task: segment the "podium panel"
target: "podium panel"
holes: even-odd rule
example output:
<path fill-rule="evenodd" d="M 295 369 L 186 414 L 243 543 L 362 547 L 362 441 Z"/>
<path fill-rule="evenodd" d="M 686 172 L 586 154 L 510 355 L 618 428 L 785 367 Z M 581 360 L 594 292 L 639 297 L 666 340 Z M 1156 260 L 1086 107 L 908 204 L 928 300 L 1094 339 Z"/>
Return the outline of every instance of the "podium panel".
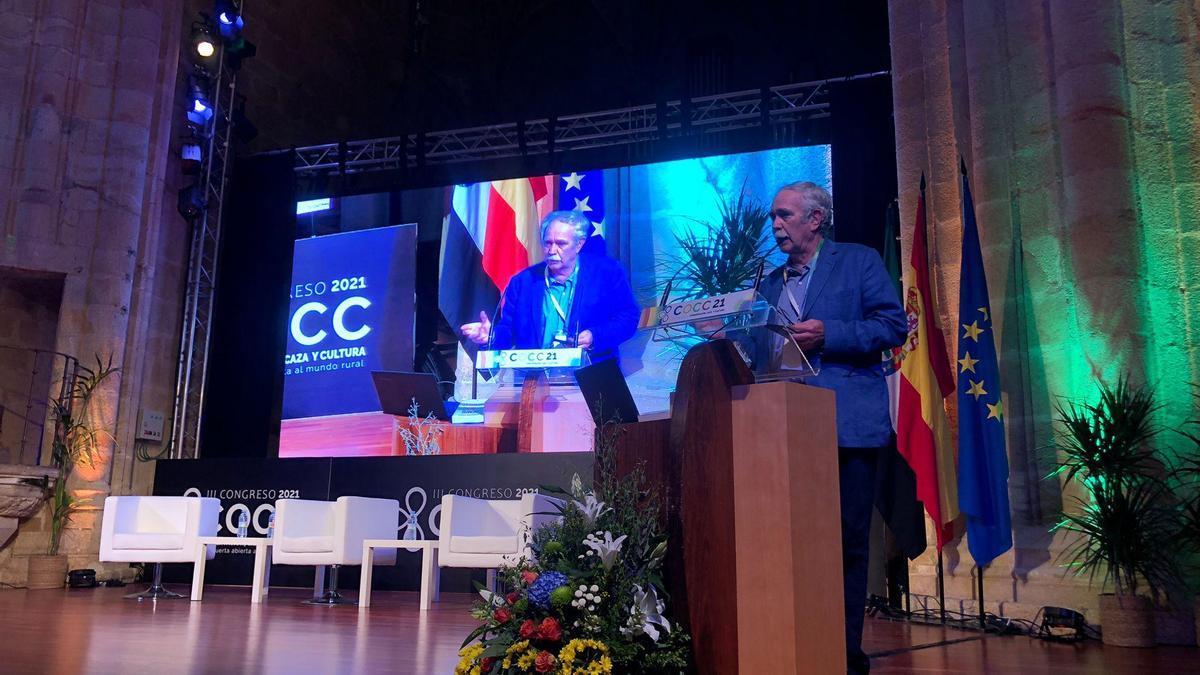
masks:
<path fill-rule="evenodd" d="M 624 425 L 626 432 L 616 448 L 618 474 L 641 464 L 648 480 L 664 497 L 669 542 L 664 572 L 670 607 L 690 630 L 697 674 L 845 673 L 845 651 L 837 436 L 834 392 L 785 381 L 757 384 L 730 340 L 717 340 L 693 346 L 681 365 L 671 420 Z"/>
<path fill-rule="evenodd" d="M 739 640 L 738 665 L 740 673 L 843 673 L 846 669 L 839 485 L 834 392 L 785 381 L 733 387 L 733 485 L 736 550 L 737 614 Z"/>

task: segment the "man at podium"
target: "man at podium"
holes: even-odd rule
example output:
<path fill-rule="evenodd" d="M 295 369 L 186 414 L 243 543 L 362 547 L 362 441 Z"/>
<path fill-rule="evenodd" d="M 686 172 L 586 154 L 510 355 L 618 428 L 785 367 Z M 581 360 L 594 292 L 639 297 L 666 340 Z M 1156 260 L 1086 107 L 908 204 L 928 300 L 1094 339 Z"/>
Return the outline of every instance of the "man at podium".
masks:
<path fill-rule="evenodd" d="M 634 335 L 640 311 L 624 271 L 616 261 L 604 255 L 580 255 L 591 225 L 584 213 L 564 210 L 551 212 L 541 222 L 541 236 L 545 260 L 514 275 L 506 285 L 498 318 L 493 322 L 485 311 L 480 311 L 480 321 L 461 325 L 461 333 L 476 344 L 497 349 L 535 349 L 579 347 L 590 351 L 593 362 L 614 356 L 619 345 Z"/>
<path fill-rule="evenodd" d="M 834 390 L 836 398 L 842 525 L 843 562 L 848 669 L 853 673 L 869 672 L 869 661 L 861 648 L 866 592 L 869 534 L 873 501 L 877 451 L 890 443 L 892 433 L 885 377 L 880 367 L 880 353 L 903 343 L 907 332 L 906 317 L 878 253 L 869 247 L 827 240 L 832 228 L 832 199 L 826 190 L 810 181 L 786 185 L 776 193 L 770 214 L 773 232 L 780 250 L 787 255 L 787 264 L 773 271 L 760 285 L 760 292 L 788 322 L 787 330 L 820 374 L 805 379 L 805 383 Z M 779 359 L 782 337 L 773 344 L 755 344 L 756 369 Z"/>

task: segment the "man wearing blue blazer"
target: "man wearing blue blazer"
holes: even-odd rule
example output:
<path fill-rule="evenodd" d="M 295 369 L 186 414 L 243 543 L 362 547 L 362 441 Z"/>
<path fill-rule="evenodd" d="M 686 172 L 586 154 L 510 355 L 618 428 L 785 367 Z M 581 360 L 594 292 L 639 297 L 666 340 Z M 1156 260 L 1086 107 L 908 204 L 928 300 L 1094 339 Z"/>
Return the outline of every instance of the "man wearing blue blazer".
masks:
<path fill-rule="evenodd" d="M 480 312 L 480 321 L 460 326 L 462 334 L 477 344 L 499 349 L 539 349 L 577 346 L 589 350 L 593 361 L 615 356 L 619 345 L 634 335 L 640 312 L 623 268 L 614 260 L 604 255 L 580 255 L 591 225 L 586 216 L 578 211 L 553 211 L 542 220 L 541 231 L 545 260 L 514 275 L 506 287 L 499 317 L 494 323 L 484 310 Z"/>
<path fill-rule="evenodd" d="M 789 333 L 820 374 L 804 378 L 805 383 L 835 391 L 839 451 L 843 560 L 848 668 L 851 673 L 869 673 L 869 661 L 861 647 L 866 595 L 869 534 L 874 495 L 876 452 L 889 444 L 892 432 L 885 376 L 881 368 L 881 353 L 903 343 L 907 332 L 906 316 L 877 251 L 865 246 L 828 240 L 832 225 L 832 199 L 826 190 L 810 181 L 786 185 L 775 195 L 770 216 L 778 248 L 789 257 L 785 265 L 773 271 L 760 285 L 760 293 L 778 309 Z M 760 337 L 754 347 L 756 372 L 778 368 L 783 337 Z"/>

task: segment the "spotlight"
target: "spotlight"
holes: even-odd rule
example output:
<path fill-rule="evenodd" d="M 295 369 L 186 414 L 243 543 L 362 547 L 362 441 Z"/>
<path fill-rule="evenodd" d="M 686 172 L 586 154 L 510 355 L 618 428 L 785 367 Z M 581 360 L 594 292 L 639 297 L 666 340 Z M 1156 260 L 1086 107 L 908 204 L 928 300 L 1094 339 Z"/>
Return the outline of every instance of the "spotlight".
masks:
<path fill-rule="evenodd" d="M 1084 615 L 1074 610 L 1052 606 L 1044 606 L 1040 611 L 1042 618 L 1038 631 L 1038 637 L 1048 640 L 1066 641 L 1070 642 L 1086 639 L 1087 623 Z"/>
<path fill-rule="evenodd" d="M 177 208 L 179 213 L 187 220 L 192 220 L 200 216 L 205 206 L 200 186 L 195 183 L 179 190 Z"/>
<path fill-rule="evenodd" d="M 216 52 L 216 45 L 212 34 L 209 28 L 205 23 L 197 21 L 192 23 L 191 34 L 191 38 L 195 53 L 201 60 L 207 62 L 212 59 Z"/>
<path fill-rule="evenodd" d="M 245 107 L 246 101 L 245 97 L 240 95 L 235 98 L 231 119 L 231 123 L 234 135 L 240 143 L 248 143 L 258 135 L 258 129 L 249 118 L 245 115 Z"/>
<path fill-rule="evenodd" d="M 210 103 L 209 92 L 211 85 L 209 78 L 201 69 L 197 68 L 189 78 L 189 83 L 187 117 L 188 121 L 195 126 L 203 128 L 213 116 L 213 111 Z"/>
<path fill-rule="evenodd" d="M 201 147 L 196 139 L 188 139 L 182 144 L 180 152 L 183 173 L 187 175 L 195 175 L 199 173 L 202 160 L 202 152 Z"/>
<path fill-rule="evenodd" d="M 216 4 L 217 26 L 221 37 L 226 40 L 230 40 L 239 36 L 244 26 L 244 22 L 240 10 L 240 3 L 229 0 L 219 0 Z"/>
<path fill-rule="evenodd" d="M 251 42 L 240 36 L 227 42 L 225 47 L 226 63 L 231 69 L 236 70 L 240 68 L 242 59 L 250 58 L 256 55 L 256 46 Z"/>

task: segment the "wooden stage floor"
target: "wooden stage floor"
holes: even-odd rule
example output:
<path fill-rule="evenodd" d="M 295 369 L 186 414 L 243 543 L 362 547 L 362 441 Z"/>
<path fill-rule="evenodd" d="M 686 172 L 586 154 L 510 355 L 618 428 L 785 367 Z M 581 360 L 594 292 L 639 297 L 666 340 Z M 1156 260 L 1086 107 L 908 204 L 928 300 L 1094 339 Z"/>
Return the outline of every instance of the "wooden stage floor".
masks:
<path fill-rule="evenodd" d="M 468 612 L 471 596 L 446 593 L 430 612 L 418 612 L 416 593 L 376 592 L 370 609 L 360 611 L 356 606 L 316 607 L 299 604 L 307 595 L 300 589 L 272 589 L 268 603 L 250 605 L 248 588 L 209 586 L 201 603 L 178 600 L 141 603 L 121 597 L 145 586 L 59 591 L 0 590 L 0 673 L 129 673 L 159 675 L 178 673 L 262 673 L 294 675 L 305 673 L 360 673 L 439 674 L 452 672 L 458 646 L 474 624 Z M 868 618 L 864 646 L 869 653 L 887 655 L 874 658 L 872 672 L 884 675 L 907 673 L 993 673 L 1074 675 L 1100 673 L 1150 675 L 1200 672 L 1200 649 L 1179 647 L 1136 650 L 1103 647 L 1095 641 L 1079 646 L 1046 643 L 1023 637 L 990 637 L 938 627 L 914 626 Z M 963 639 L 949 645 L 910 648 Z M 186 586 L 174 586 L 175 591 L 187 594 Z"/>

